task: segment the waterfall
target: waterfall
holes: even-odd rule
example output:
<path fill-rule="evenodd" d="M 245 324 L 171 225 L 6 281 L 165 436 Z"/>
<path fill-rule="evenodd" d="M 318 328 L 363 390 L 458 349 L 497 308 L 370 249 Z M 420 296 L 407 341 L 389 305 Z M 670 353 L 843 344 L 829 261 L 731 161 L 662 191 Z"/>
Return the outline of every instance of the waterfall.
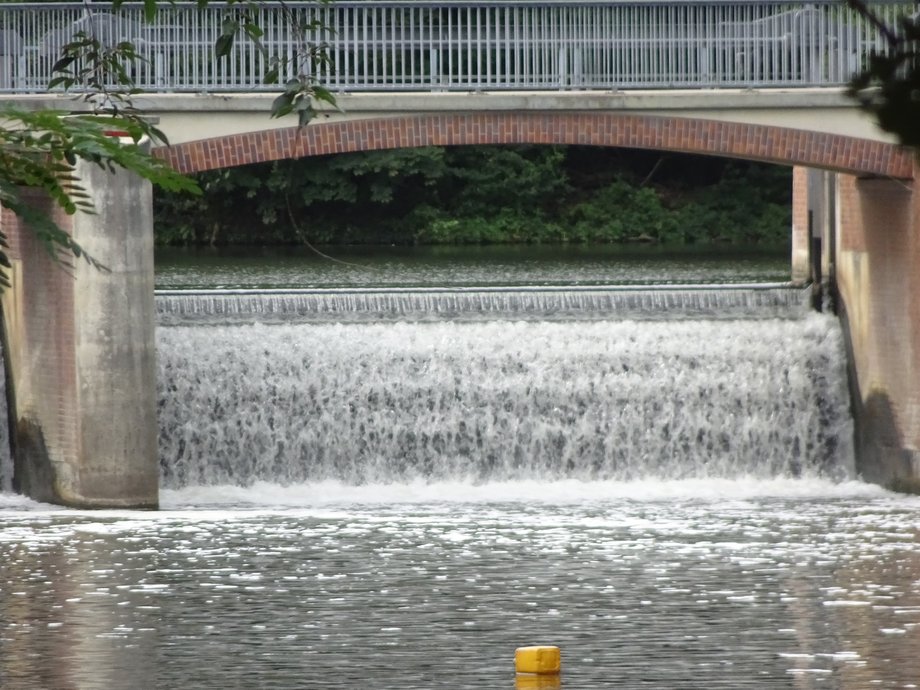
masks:
<path fill-rule="evenodd" d="M 333 479 L 352 484 L 420 480 L 604 479 L 810 476 L 846 476 L 852 469 L 852 448 L 842 340 L 837 320 L 796 307 L 801 292 L 748 288 L 744 299 L 771 293 L 769 303 L 741 318 L 674 318 L 643 320 L 592 317 L 576 320 L 481 318 L 409 321 L 390 291 L 333 294 L 298 293 L 295 300 L 367 310 L 363 317 L 279 323 L 234 323 L 227 314 L 243 315 L 237 296 L 196 296 L 197 306 L 210 299 L 222 323 L 158 328 L 160 452 L 164 487 L 268 481 L 286 484 Z M 532 308 L 572 313 L 571 291 L 474 291 L 472 304 L 455 291 L 411 292 L 411 299 L 428 306 L 437 302 L 472 315 L 484 294 L 525 313 L 534 297 L 550 300 Z M 650 300 L 676 316 L 675 295 L 593 289 L 579 292 L 577 297 Z M 688 312 L 735 297 L 684 290 L 704 298 L 689 305 Z M 387 308 L 400 315 L 387 321 L 377 318 Z M 314 316 L 333 307 L 310 307 Z M 303 302 L 291 308 L 303 317 Z"/>

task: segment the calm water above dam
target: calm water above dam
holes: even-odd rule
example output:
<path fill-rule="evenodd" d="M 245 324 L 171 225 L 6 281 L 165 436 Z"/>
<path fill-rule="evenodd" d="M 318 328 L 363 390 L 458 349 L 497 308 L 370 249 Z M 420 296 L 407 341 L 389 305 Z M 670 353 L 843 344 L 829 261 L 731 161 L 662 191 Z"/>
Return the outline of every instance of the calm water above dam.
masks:
<path fill-rule="evenodd" d="M 920 499 L 890 493 L 855 478 L 842 339 L 833 317 L 808 313 L 802 293 L 782 286 L 677 288 L 705 268 L 620 270 L 600 260 L 593 278 L 570 290 L 558 275 L 528 281 L 532 290 L 472 290 L 460 280 L 444 280 L 447 290 L 403 290 L 428 284 L 416 274 L 374 291 L 345 279 L 255 278 L 223 287 L 273 286 L 284 293 L 206 293 L 158 296 L 159 407 L 162 510 L 154 513 L 68 511 L 0 493 L 0 687 L 6 689 L 219 688 L 425 689 L 611 688 L 842 689 L 920 688 Z M 550 643 L 562 647 L 563 673 L 559 680 L 514 679 L 514 648 Z M 725 261 L 722 283 L 761 283 L 776 279 L 768 265 L 738 270 Z M 160 275 L 160 286 L 204 287 L 189 271 Z M 634 288 L 643 282 L 671 285 L 666 291 Z M 624 275 L 630 290 L 608 287 Z"/>
<path fill-rule="evenodd" d="M 502 285 L 563 285 L 701 283 L 713 284 L 786 281 L 789 275 L 789 251 L 785 249 L 740 251 L 728 248 L 671 249 L 644 245 L 563 246 L 529 245 L 521 246 L 449 247 L 321 247 L 331 260 L 304 248 L 272 248 L 197 250 L 162 248 L 157 251 L 157 287 L 162 289 L 239 288 L 303 288 L 426 287 Z"/>

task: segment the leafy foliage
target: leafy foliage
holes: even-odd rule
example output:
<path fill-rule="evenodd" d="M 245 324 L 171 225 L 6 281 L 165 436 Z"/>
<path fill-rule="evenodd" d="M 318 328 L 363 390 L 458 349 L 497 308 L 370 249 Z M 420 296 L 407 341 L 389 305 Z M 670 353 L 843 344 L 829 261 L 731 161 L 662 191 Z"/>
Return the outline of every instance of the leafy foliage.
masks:
<path fill-rule="evenodd" d="M 901 144 L 920 149 L 920 52 L 920 12 L 908 17 L 901 17 L 897 26 L 886 26 L 863 0 L 847 0 L 849 4 L 875 27 L 885 42 L 886 51 L 873 51 L 864 70 L 851 81 L 849 91 L 867 111 L 873 115 L 882 129 L 897 136 Z"/>
<path fill-rule="evenodd" d="M 132 97 L 135 93 L 129 67 L 140 58 L 129 41 L 110 45 L 88 32 L 78 32 L 62 50 L 62 54 L 53 67 L 48 86 L 77 94 L 76 99 L 89 106 L 86 114 L 74 115 L 52 110 L 25 111 L 8 105 L 0 110 L 0 205 L 20 217 L 54 259 L 66 263 L 70 256 L 87 260 L 92 265 L 103 268 L 76 243 L 53 219 L 30 204 L 24 189 L 41 190 L 66 214 L 95 212 L 91 198 L 83 188 L 75 172 L 78 161 L 85 161 L 113 173 L 121 169 L 137 174 L 166 190 L 199 193 L 198 185 L 150 154 L 146 143 L 166 143 L 166 137 L 133 106 Z M 8 278 L 2 269 L 10 266 L 5 238 L 0 236 L 0 285 L 8 286 Z"/>
<path fill-rule="evenodd" d="M 788 168 L 697 157 L 588 147 L 485 146 L 378 151 L 278 162 L 204 173 L 198 178 L 205 194 L 200 200 L 177 194 L 156 194 L 156 238 L 160 244 L 456 244 L 592 242 L 728 243 L 781 243 L 788 240 L 791 182 Z"/>
<path fill-rule="evenodd" d="M 151 156 L 141 144 L 150 128 L 137 118 L 108 115 L 91 115 L 69 116 L 64 113 L 49 110 L 25 112 L 6 107 L 0 111 L 0 119 L 4 124 L 0 129 L 0 205 L 21 217 L 52 256 L 59 260 L 70 254 L 96 264 L 69 235 L 58 227 L 52 218 L 35 210 L 27 200 L 24 189 L 44 190 L 64 213 L 93 212 L 92 202 L 75 175 L 74 167 L 79 159 L 112 171 L 123 169 L 140 175 L 169 191 L 195 193 L 199 189 L 194 181 L 176 172 L 162 161 Z M 0 266 L 9 267 L 9 261 L 5 251 L 0 250 Z M 0 283 L 7 284 L 6 274 L 0 274 Z M 5 237 L 1 248 L 6 248 Z"/>
<path fill-rule="evenodd" d="M 111 44 L 92 32 L 96 22 L 88 21 L 86 30 L 76 33 L 62 51 L 49 76 L 49 89 L 62 89 L 89 106 L 87 115 L 72 116 L 50 111 L 28 112 L 8 106 L 0 111 L 0 204 L 23 219 L 54 258 L 64 261 L 68 256 L 81 257 L 97 265 L 50 217 L 34 209 L 23 194 L 23 188 L 36 188 L 47 193 L 64 213 L 93 212 L 93 204 L 74 173 L 77 160 L 87 161 L 110 171 L 125 170 L 140 175 L 165 191 L 199 194 L 198 182 L 180 175 L 152 155 L 142 142 L 167 143 L 165 135 L 132 104 L 137 92 L 131 74 L 137 62 L 142 59 L 132 42 L 123 41 Z M 216 59 L 229 57 L 237 34 L 244 33 L 269 60 L 271 67 L 265 77 L 266 83 L 277 83 L 283 74 L 285 83 L 269 114 L 275 118 L 295 112 L 302 127 L 316 115 L 314 105 L 318 100 L 335 106 L 334 96 L 317 82 L 318 67 L 329 64 L 324 41 L 314 39 L 326 30 L 310 9 L 301 15 L 287 4 L 283 9 L 295 18 L 294 50 L 283 58 L 269 56 L 261 41 L 262 29 L 254 18 L 261 3 L 257 0 L 228 0 L 220 36 L 215 37 Z M 6 239 L 0 234 L 0 286 L 9 283 L 2 267 L 9 267 Z M 153 21 L 161 4 L 173 0 L 143 0 L 146 20 Z M 111 0 L 112 11 L 117 11 L 125 0 Z M 199 7 L 205 7 L 210 0 L 198 0 Z M 88 16 L 92 16 L 92 5 L 86 4 Z"/>
<path fill-rule="evenodd" d="M 284 80 L 283 90 L 272 103 L 270 114 L 273 119 L 296 113 L 299 126 L 306 126 L 317 114 L 315 104 L 320 101 L 337 108 L 333 94 L 321 85 L 316 76 L 322 67 L 331 67 L 327 44 L 323 38 L 332 31 L 316 16 L 317 9 L 332 0 L 318 0 L 316 7 L 296 8 L 286 4 L 281 4 L 281 11 L 286 15 L 293 30 L 290 40 L 294 48 L 289 55 L 282 56 L 269 54 L 261 39 L 264 33 L 257 19 L 260 0 L 229 0 L 219 36 L 215 43 L 215 54 L 218 59 L 230 57 L 237 35 L 244 34 L 267 60 L 270 66 L 263 78 L 264 84 L 276 84 Z M 200 7 L 206 5 L 208 0 L 199 0 Z M 156 0 L 146 0 L 155 4 Z"/>

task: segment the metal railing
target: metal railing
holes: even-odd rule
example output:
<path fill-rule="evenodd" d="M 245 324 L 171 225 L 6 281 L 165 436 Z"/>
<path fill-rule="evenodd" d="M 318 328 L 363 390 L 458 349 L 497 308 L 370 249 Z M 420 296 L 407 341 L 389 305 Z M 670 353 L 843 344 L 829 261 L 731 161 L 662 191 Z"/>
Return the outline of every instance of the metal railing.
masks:
<path fill-rule="evenodd" d="M 883 47 L 876 32 L 839 0 L 816 2 L 759 2 L 740 0 L 635 0 L 624 2 L 567 1 L 449 0 L 445 2 L 368 0 L 361 2 L 263 4 L 254 19 L 264 32 L 265 53 L 290 60 L 302 45 L 293 26 L 317 20 L 324 28 L 304 37 L 309 44 L 322 46 L 330 61 L 317 65 L 315 76 L 330 89 L 346 91 L 599 89 L 830 86 L 843 85 L 862 65 L 869 52 Z M 127 3 L 115 14 L 108 13 L 109 3 L 5 3 L 0 6 L 0 92 L 30 93 L 43 91 L 63 45 L 81 30 L 110 45 L 125 40 L 133 42 L 143 59 L 133 67 L 133 77 L 143 90 L 186 92 L 246 92 L 276 88 L 262 84 L 270 59 L 251 41 L 238 39 L 229 58 L 215 59 L 213 46 L 228 8 L 217 3 L 200 10 L 195 3 L 163 4 L 154 23 L 144 23 L 142 3 Z M 879 2 L 872 5 L 888 20 L 916 10 L 916 2 Z"/>

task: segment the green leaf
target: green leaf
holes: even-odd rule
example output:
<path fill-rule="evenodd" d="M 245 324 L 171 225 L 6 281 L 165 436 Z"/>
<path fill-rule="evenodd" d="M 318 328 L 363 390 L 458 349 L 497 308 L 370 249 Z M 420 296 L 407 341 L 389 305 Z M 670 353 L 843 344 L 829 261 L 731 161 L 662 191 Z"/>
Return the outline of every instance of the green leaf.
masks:
<path fill-rule="evenodd" d="M 292 112 L 293 108 L 293 95 L 287 92 L 286 92 L 279 95 L 273 102 L 271 108 L 271 117 L 276 118 L 286 115 Z"/>
<path fill-rule="evenodd" d="M 264 35 L 264 31 L 256 24 L 248 22 L 244 25 L 244 29 L 247 35 L 252 38 L 260 38 Z"/>
<path fill-rule="evenodd" d="M 147 22 L 151 22 L 155 19 L 157 12 L 157 0 L 144 0 L 144 15 Z"/>
<path fill-rule="evenodd" d="M 48 90 L 51 90 L 57 87 L 57 86 L 64 85 L 65 89 L 69 88 L 70 86 L 74 84 L 74 80 L 67 77 L 59 77 L 49 80 L 47 87 Z"/>
<path fill-rule="evenodd" d="M 279 77 L 279 71 L 277 68 L 273 68 L 266 72 L 263 78 L 263 84 L 277 84 Z"/>
<path fill-rule="evenodd" d="M 219 58 L 229 56 L 234 42 L 234 34 L 222 34 L 217 39 L 215 43 L 215 55 Z"/>
<path fill-rule="evenodd" d="M 313 94 L 316 99 L 327 103 L 338 108 L 335 96 L 330 91 L 323 87 L 314 85 Z"/>
<path fill-rule="evenodd" d="M 161 130 L 151 125 L 149 129 L 148 135 L 152 135 L 151 137 L 154 141 L 158 141 L 167 146 L 170 144 L 165 133 Z"/>
<path fill-rule="evenodd" d="M 57 61 L 52 67 L 52 73 L 62 71 L 71 65 L 76 59 L 72 56 L 64 56 Z"/>
<path fill-rule="evenodd" d="M 235 35 L 240 30 L 240 24 L 238 20 L 232 16 L 227 15 L 223 18 L 221 26 L 221 33 L 227 35 Z"/>

